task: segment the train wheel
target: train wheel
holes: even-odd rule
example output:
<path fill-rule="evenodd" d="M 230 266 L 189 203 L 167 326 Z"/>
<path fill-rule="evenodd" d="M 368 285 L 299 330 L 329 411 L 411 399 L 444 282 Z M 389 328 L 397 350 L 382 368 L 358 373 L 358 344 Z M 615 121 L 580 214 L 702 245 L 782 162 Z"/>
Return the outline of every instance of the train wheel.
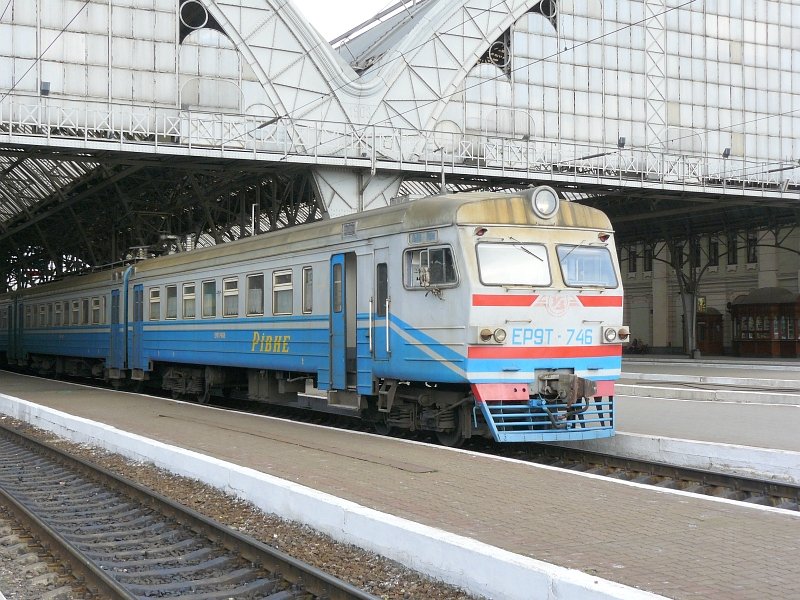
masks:
<path fill-rule="evenodd" d="M 384 421 L 375 421 L 373 425 L 375 432 L 380 435 L 390 435 L 393 429 L 393 427 L 389 425 Z"/>
<path fill-rule="evenodd" d="M 437 439 L 442 446 L 457 448 L 462 446 L 465 440 L 463 433 L 462 421 L 464 412 L 460 409 L 456 409 L 454 412 L 454 418 L 455 426 L 452 430 L 446 431 L 440 431 L 436 432 Z"/>
<path fill-rule="evenodd" d="M 204 405 L 209 403 L 211 396 L 211 390 L 210 386 L 206 385 L 203 391 L 197 395 L 197 403 Z"/>

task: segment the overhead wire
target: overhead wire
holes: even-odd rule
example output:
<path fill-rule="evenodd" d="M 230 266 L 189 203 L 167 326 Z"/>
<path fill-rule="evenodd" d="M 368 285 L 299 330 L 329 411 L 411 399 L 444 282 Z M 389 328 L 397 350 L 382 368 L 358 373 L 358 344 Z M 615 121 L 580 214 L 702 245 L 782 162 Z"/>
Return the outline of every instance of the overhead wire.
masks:
<path fill-rule="evenodd" d="M 577 48 L 596 42 L 606 37 L 611 36 L 631 28 L 645 23 L 652 19 L 663 16 L 670 12 L 674 11 L 694 3 L 697 0 L 687 0 L 681 4 L 668 8 L 663 11 L 628 24 L 590 39 L 576 43 L 572 47 L 557 51 L 547 56 L 529 61 L 517 67 L 509 69 L 509 73 L 533 66 L 540 63 L 557 57 L 567 52 L 571 52 Z M 461 94 L 466 91 L 507 77 L 507 73 L 503 72 L 493 77 L 482 80 L 476 83 L 458 90 L 418 104 L 412 108 L 397 113 L 379 121 L 365 125 L 363 130 L 367 128 L 382 124 L 415 111 L 422 107 L 438 103 L 445 99 Z M 406 54 L 414 50 L 413 49 L 400 55 L 395 59 L 404 58 Z M 329 143 L 347 135 L 342 133 L 338 138 L 325 142 Z M 307 149 L 313 150 L 320 146 L 320 143 Z M 284 117 L 291 118 L 288 114 Z"/>
<path fill-rule="evenodd" d="M 678 5 L 670 7 L 659 13 L 651 15 L 595 37 L 575 44 L 570 47 L 510 69 L 509 73 L 524 69 L 559 56 L 636 26 L 641 25 L 652 19 L 693 4 L 696 0 L 688 0 Z M 508 74 L 504 72 L 491 78 L 487 78 L 458 90 L 419 104 L 409 109 L 394 114 L 381 120 L 364 126 L 366 128 L 385 123 L 430 105 L 477 87 L 505 78 Z M 84 10 L 91 0 L 85 0 L 82 6 L 70 20 L 59 32 L 16 82 L 0 98 L 0 103 L 12 93 L 17 86 L 37 64 L 58 39 Z M 292 114 L 300 111 L 312 105 L 323 101 L 348 85 L 357 82 L 359 77 L 345 82 L 323 95 L 293 109 L 282 115 L 274 117 L 270 122 L 276 122 L 285 118 L 292 118 Z M 800 112 L 800 108 L 773 115 L 766 115 L 749 120 L 709 129 L 704 131 L 722 131 L 754 122 Z M 429 42 L 431 40 L 427 40 L 385 61 L 381 66 L 403 59 Z M 437 34 L 449 33 L 477 17 L 471 14 L 468 18 Z M 479 15 L 489 11 L 506 2 L 501 0 L 496 3 L 480 11 Z M 262 124 L 249 131 L 242 133 L 238 137 L 250 134 L 265 126 Z M 0 19 L 5 15 L 13 0 L 8 0 Z M 697 134 L 688 134 L 668 141 L 675 141 Z M 289 2 L 285 0 L 276 10 L 276 13 Z M 329 143 L 346 136 L 348 134 L 340 134 L 338 138 L 325 142 Z M 320 143 L 307 149 L 309 151 L 319 148 Z M 320 46 L 322 42 L 318 42 L 308 53 Z M 238 138 L 233 138 L 225 143 L 228 143 Z"/>
<path fill-rule="evenodd" d="M 361 77 L 358 75 L 354 78 L 348 80 L 327 92 L 315 98 L 280 115 L 277 115 L 266 122 L 225 141 L 224 143 L 230 143 L 278 121 L 285 119 L 291 119 L 293 115 L 315 104 L 321 103 L 331 97 L 340 90 L 350 85 L 359 81 Z M 498 0 L 495 4 L 483 9 L 443 31 L 436 33 L 442 34 L 446 34 L 455 30 L 473 20 L 482 14 L 490 11 L 501 5 L 506 3 L 506 0 Z M 390 64 L 401 59 L 405 59 L 407 55 L 421 48 L 430 41 L 427 40 L 385 61 L 382 66 Z M 305 54 L 310 54 L 323 43 L 319 42 L 305 52 Z M 408 8 L 404 9 L 408 12 Z"/>
<path fill-rule="evenodd" d="M 508 72 L 515 72 L 552 59 L 581 47 L 594 43 L 606 37 L 615 35 L 623 31 L 643 24 L 654 18 L 663 16 L 670 12 L 681 9 L 695 2 L 695 0 L 688 0 L 680 4 L 670 7 L 659 13 L 648 16 L 610 31 L 581 42 L 576 43 L 572 46 L 513 68 Z M 507 77 L 505 72 L 492 77 L 482 80 L 459 90 L 419 104 L 414 107 L 364 126 L 361 131 L 373 126 L 382 124 L 415 111 L 424 106 L 438 103 L 445 99 L 462 93 L 467 90 Z M 704 132 L 723 131 L 762 120 L 780 117 L 799 112 L 800 108 L 780 113 L 767 115 L 715 128 L 703 130 Z M 382 63 L 382 67 L 396 60 L 403 59 L 412 52 L 427 44 L 430 40 L 426 41 Z M 348 84 L 342 84 L 321 98 L 316 99 L 303 105 L 291 112 L 296 112 L 329 96 Z M 698 134 L 688 134 L 675 138 L 671 138 L 667 141 L 676 141 Z M 467 22 L 463 21 L 455 26 L 441 33 L 447 33 Z M 324 143 L 330 143 L 347 135 L 342 134 Z M 498 3 L 481 11 L 486 12 L 505 2 Z M 319 147 L 321 143 L 307 148 L 307 151 L 312 151 Z M 292 118 L 290 112 L 275 120 L 285 118 Z"/>
<path fill-rule="evenodd" d="M 8 0 L 8 1 L 2 13 L 1 15 L 0 13 L 0 22 L 4 18 L 6 13 L 8 9 L 11 5 L 13 1 L 14 0 Z"/>

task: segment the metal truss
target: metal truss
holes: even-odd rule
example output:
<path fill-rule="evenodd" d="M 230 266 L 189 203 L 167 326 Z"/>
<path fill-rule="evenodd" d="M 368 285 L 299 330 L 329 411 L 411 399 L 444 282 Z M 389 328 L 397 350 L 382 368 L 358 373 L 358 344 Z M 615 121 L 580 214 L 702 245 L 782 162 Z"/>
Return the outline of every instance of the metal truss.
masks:
<path fill-rule="evenodd" d="M 58 106 L 46 105 L 41 98 L 13 94 L 0 103 L 0 143 L 63 146 L 92 151 L 146 152 L 151 154 L 239 159 L 296 164 L 319 164 L 396 172 L 437 173 L 444 166 L 479 178 L 508 175 L 535 180 L 550 175 L 554 181 L 568 176 L 577 181 L 634 182 L 637 187 L 673 189 L 676 184 L 695 191 L 738 195 L 742 191 L 780 196 L 787 191 L 782 186 L 800 186 L 800 165 L 795 161 L 758 162 L 742 158 L 724 158 L 704 153 L 671 152 L 656 140 L 652 146 L 639 148 L 570 143 L 534 138 L 511 138 L 482 133 L 451 133 L 378 125 L 363 125 L 287 118 L 267 121 L 253 116 L 219 113 L 204 113 L 147 106 L 107 105 L 102 109 L 91 109 L 84 103 L 61 100 Z"/>
<path fill-rule="evenodd" d="M 0 224 L 0 289 L 13 289 L 55 279 L 66 274 L 94 269 L 129 260 L 171 252 L 179 252 L 320 219 L 323 213 L 318 204 L 309 170 L 300 168 L 272 170 L 263 165 L 154 160 L 150 157 L 99 155 L 81 165 L 84 170 L 63 186 L 41 189 L 42 196 L 34 203 L 21 205 L 17 214 L 6 214 Z M 32 175 L 28 185 L 42 186 L 51 179 L 43 172 L 47 166 L 58 165 L 64 170 L 77 169 L 67 153 L 29 149 L 6 159 L 5 175 L 24 169 Z M 9 184 L 0 172 L 0 190 L 9 190 Z"/>

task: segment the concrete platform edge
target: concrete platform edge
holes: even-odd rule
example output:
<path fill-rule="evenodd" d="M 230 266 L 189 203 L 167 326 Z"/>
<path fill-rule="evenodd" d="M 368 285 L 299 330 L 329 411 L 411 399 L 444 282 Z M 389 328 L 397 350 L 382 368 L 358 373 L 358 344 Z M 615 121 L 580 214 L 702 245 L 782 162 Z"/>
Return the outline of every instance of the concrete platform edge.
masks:
<path fill-rule="evenodd" d="M 756 391 L 710 390 L 642 385 L 618 384 L 614 387 L 616 395 L 634 398 L 650 398 L 674 400 L 715 401 L 748 404 L 777 405 L 784 405 L 795 406 L 800 405 L 800 394 L 787 394 L 763 390 Z"/>
<path fill-rule="evenodd" d="M 800 484 L 800 453 L 796 452 L 664 437 L 622 432 L 618 432 L 613 438 L 581 442 L 579 447 L 585 450 L 636 459 L 661 462 L 690 468 L 701 469 L 775 481 L 785 483 Z M 564 443 L 559 445 L 578 447 L 577 443 Z"/>
<path fill-rule="evenodd" d="M 549 600 L 655 600 L 664 597 L 580 572 L 515 554 L 481 542 L 377 511 L 331 495 L 260 472 L 167 444 L 0 393 L 0 412 L 75 442 L 98 446 L 136 461 L 151 463 L 174 473 L 196 479 L 251 502 L 263 510 L 286 519 L 304 523 L 339 540 L 380 554 L 432 577 L 495 600 L 527 600 L 533 597 Z"/>
<path fill-rule="evenodd" d="M 794 379 L 769 379 L 749 377 L 729 377 L 665 373 L 648 373 L 628 372 L 622 371 L 621 380 L 637 382 L 660 382 L 717 385 L 739 386 L 747 390 L 767 391 L 771 389 L 785 390 L 797 389 L 798 381 Z"/>

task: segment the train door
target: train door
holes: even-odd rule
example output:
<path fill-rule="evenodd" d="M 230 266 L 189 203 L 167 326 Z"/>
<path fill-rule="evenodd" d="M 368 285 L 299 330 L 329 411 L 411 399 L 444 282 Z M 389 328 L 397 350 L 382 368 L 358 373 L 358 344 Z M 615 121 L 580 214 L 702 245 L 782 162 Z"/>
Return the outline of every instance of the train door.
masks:
<path fill-rule="evenodd" d="M 14 303 L 11 333 L 11 338 L 9 346 L 10 352 L 9 358 L 13 359 L 17 361 L 22 360 L 24 316 L 24 309 L 23 302 L 15 299 Z"/>
<path fill-rule="evenodd" d="M 390 313 L 391 297 L 390 297 L 388 260 L 389 254 L 388 248 L 375 249 L 374 258 L 375 288 L 371 309 L 373 314 L 371 335 L 373 343 L 372 353 L 376 361 L 385 361 L 389 359 L 390 347 Z"/>
<path fill-rule="evenodd" d="M 125 349 L 125 336 L 124 325 L 120 324 L 120 290 L 116 289 L 111 291 L 111 331 L 110 368 L 121 369 L 125 367 L 124 363 Z"/>
<path fill-rule="evenodd" d="M 356 265 L 356 253 L 333 254 L 330 265 L 330 345 L 331 375 L 331 389 L 345 390 L 350 386 L 355 386 L 357 369 L 356 360 Z"/>
<path fill-rule="evenodd" d="M 131 344 L 129 355 L 131 369 L 145 369 L 142 351 L 144 303 L 143 286 L 140 284 L 134 286 L 133 297 L 133 312 Z"/>

